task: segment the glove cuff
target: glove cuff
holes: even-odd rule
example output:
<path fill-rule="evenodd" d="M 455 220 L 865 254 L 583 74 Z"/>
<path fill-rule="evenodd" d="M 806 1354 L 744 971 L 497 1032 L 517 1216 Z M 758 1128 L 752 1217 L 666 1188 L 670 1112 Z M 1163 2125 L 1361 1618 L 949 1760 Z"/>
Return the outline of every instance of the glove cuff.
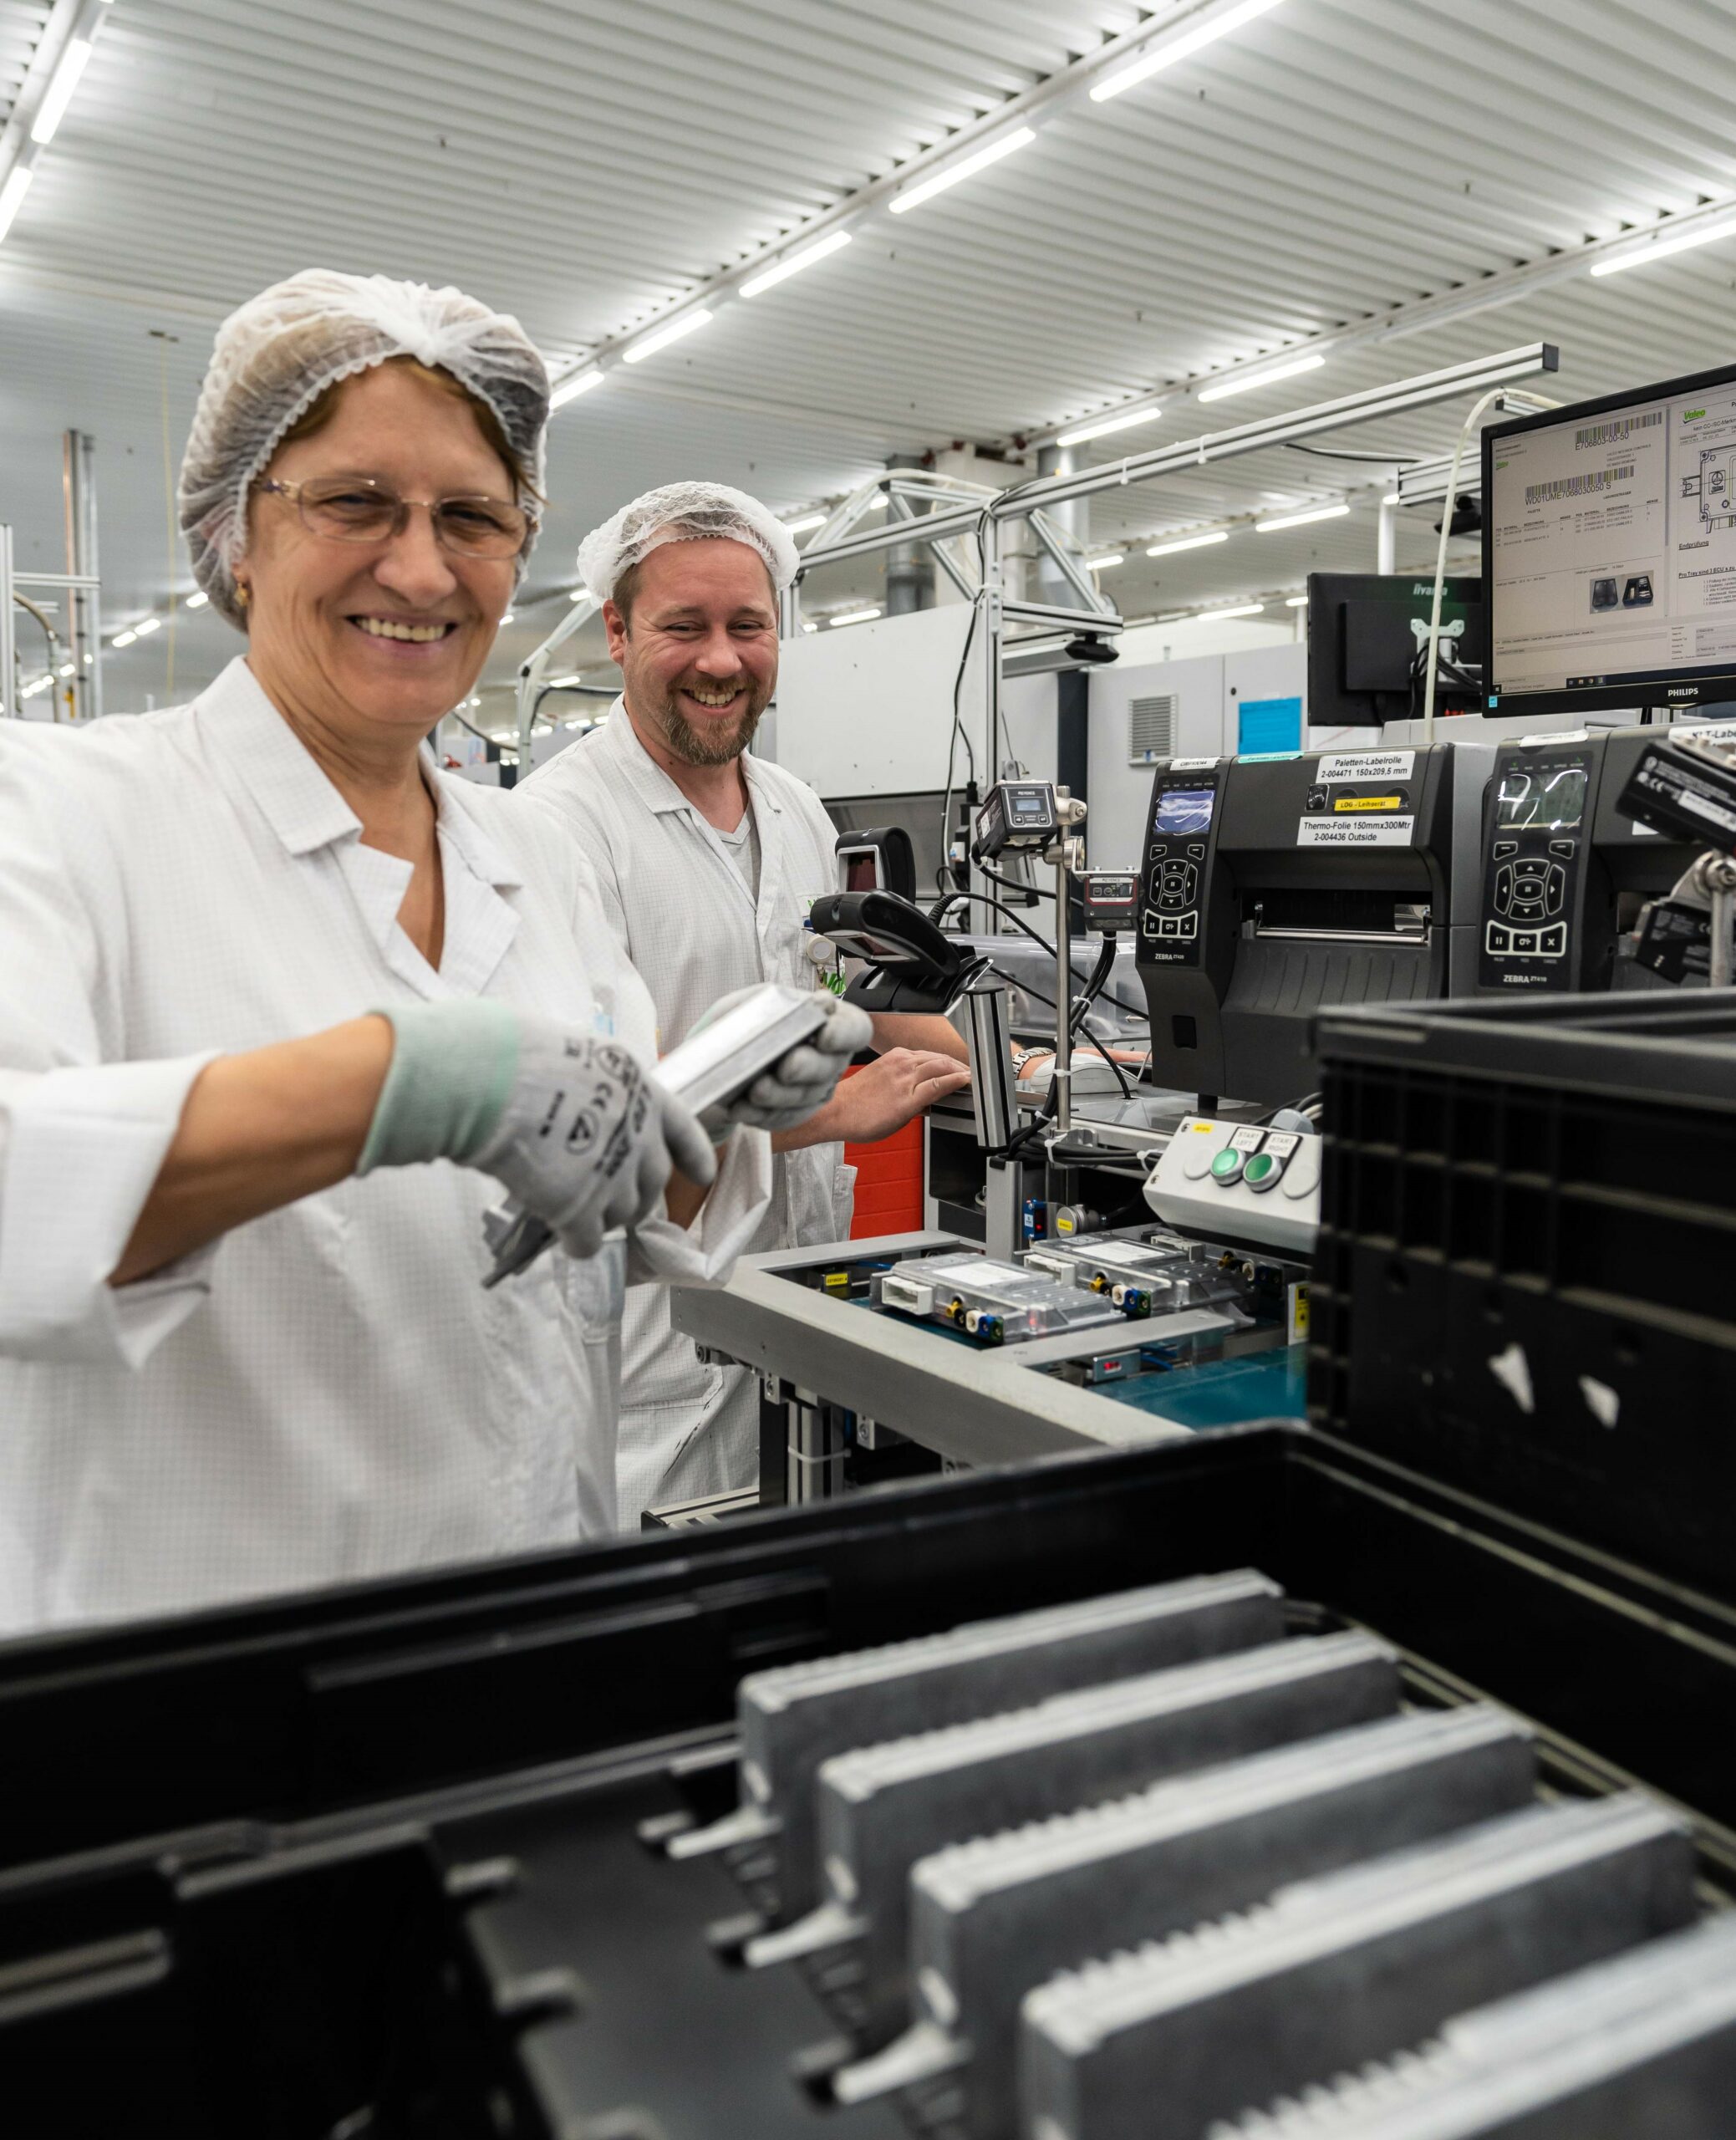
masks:
<path fill-rule="evenodd" d="M 394 1028 L 394 1052 L 357 1169 L 363 1175 L 379 1167 L 413 1164 L 444 1158 L 466 1164 L 480 1151 L 499 1124 L 517 1073 L 520 1032 L 518 1016 L 504 1004 L 481 999 L 377 1007 Z"/>

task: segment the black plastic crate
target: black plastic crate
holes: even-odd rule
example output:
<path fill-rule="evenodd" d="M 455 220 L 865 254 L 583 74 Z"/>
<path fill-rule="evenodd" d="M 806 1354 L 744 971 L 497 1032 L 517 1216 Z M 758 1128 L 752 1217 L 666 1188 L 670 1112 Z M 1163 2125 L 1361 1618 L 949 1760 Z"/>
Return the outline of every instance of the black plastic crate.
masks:
<path fill-rule="evenodd" d="M 1321 1245 L 1314 1294 L 1308 1406 L 1313 1424 L 1536 1521 L 1722 1597 L 1736 1597 L 1736 990 L 1669 998 L 1600 996 L 1371 1008 L 1323 1013 L 1316 1024 L 1326 1129 Z"/>

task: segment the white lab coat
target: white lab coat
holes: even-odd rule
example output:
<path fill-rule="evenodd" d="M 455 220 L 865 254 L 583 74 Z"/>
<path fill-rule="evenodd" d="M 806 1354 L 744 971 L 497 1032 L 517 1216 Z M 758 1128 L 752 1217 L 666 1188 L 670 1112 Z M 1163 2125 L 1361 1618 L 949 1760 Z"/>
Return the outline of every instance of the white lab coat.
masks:
<path fill-rule="evenodd" d="M 505 795 L 426 771 L 437 804 L 446 910 L 442 966 L 433 971 L 395 921 L 410 865 L 362 843 L 350 810 L 238 659 L 191 705 L 79 731 L 0 727 L 0 1630 L 149 1613 L 571 1542 L 613 1528 L 620 1317 L 624 1285 L 652 1274 L 716 1277 L 752 1233 L 771 1191 L 769 1139 L 739 1132 L 693 1233 L 659 1220 L 588 1264 L 552 1253 L 526 1275 L 485 1294 L 481 1215 L 502 1193 L 491 1179 L 443 1162 L 356 1179 L 250 1223 L 149 1280 L 116 1291 L 105 1285 L 156 1175 L 192 1079 L 210 1057 L 319 1030 L 392 1001 L 491 996 L 654 1051 L 654 1011 L 599 914 L 583 859 Z"/>
<path fill-rule="evenodd" d="M 725 993 L 765 981 L 817 986 L 832 958 L 804 927 L 812 899 L 836 888 L 835 828 L 814 791 L 783 768 L 750 755 L 742 761 L 761 850 L 757 903 L 717 833 L 642 746 L 619 697 L 603 726 L 550 760 L 515 792 L 563 827 L 593 869 L 604 911 L 656 1004 L 660 1049 L 667 1052 Z M 619 1444 L 620 1522 L 631 1529 L 646 1506 L 753 1484 L 758 1476 L 757 1378 L 742 1370 L 702 1364 L 691 1343 L 673 1332 L 667 1299 L 644 1295 L 629 1302 L 624 1325 L 623 1409 Z M 750 1246 L 755 1251 L 845 1238 L 850 1230 L 854 1174 L 835 1142 L 776 1156 L 771 1205 Z"/>

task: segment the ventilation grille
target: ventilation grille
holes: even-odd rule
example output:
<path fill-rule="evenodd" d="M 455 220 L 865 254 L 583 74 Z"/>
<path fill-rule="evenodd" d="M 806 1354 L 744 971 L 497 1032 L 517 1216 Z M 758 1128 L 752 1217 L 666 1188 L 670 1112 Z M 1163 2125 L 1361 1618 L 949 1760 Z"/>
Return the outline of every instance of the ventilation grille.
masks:
<path fill-rule="evenodd" d="M 1133 697 L 1128 706 L 1128 750 L 1130 764 L 1146 764 L 1173 756 L 1177 696 L 1172 692 Z"/>

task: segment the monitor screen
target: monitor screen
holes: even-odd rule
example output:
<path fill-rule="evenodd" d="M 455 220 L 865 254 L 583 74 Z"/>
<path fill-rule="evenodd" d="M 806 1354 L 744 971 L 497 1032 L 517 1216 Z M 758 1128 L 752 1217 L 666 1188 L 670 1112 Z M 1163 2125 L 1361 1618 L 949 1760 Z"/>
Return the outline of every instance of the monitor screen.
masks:
<path fill-rule="evenodd" d="M 1173 835 L 1204 834 L 1209 828 L 1215 794 L 1214 788 L 1163 789 L 1158 795 L 1153 823 L 1154 833 Z"/>
<path fill-rule="evenodd" d="M 1540 768 L 1510 767 L 1504 776 L 1496 798 L 1496 823 L 1499 828 L 1565 832 L 1577 828 L 1582 819 L 1588 776 L 1582 766 Z"/>
<path fill-rule="evenodd" d="M 1736 380 L 1640 397 L 1599 415 L 1584 411 L 1493 436 L 1489 442 L 1489 491 L 1484 500 L 1489 579 L 1489 692 L 1503 698 L 1542 693 L 1601 692 L 1714 674 L 1736 668 Z"/>

